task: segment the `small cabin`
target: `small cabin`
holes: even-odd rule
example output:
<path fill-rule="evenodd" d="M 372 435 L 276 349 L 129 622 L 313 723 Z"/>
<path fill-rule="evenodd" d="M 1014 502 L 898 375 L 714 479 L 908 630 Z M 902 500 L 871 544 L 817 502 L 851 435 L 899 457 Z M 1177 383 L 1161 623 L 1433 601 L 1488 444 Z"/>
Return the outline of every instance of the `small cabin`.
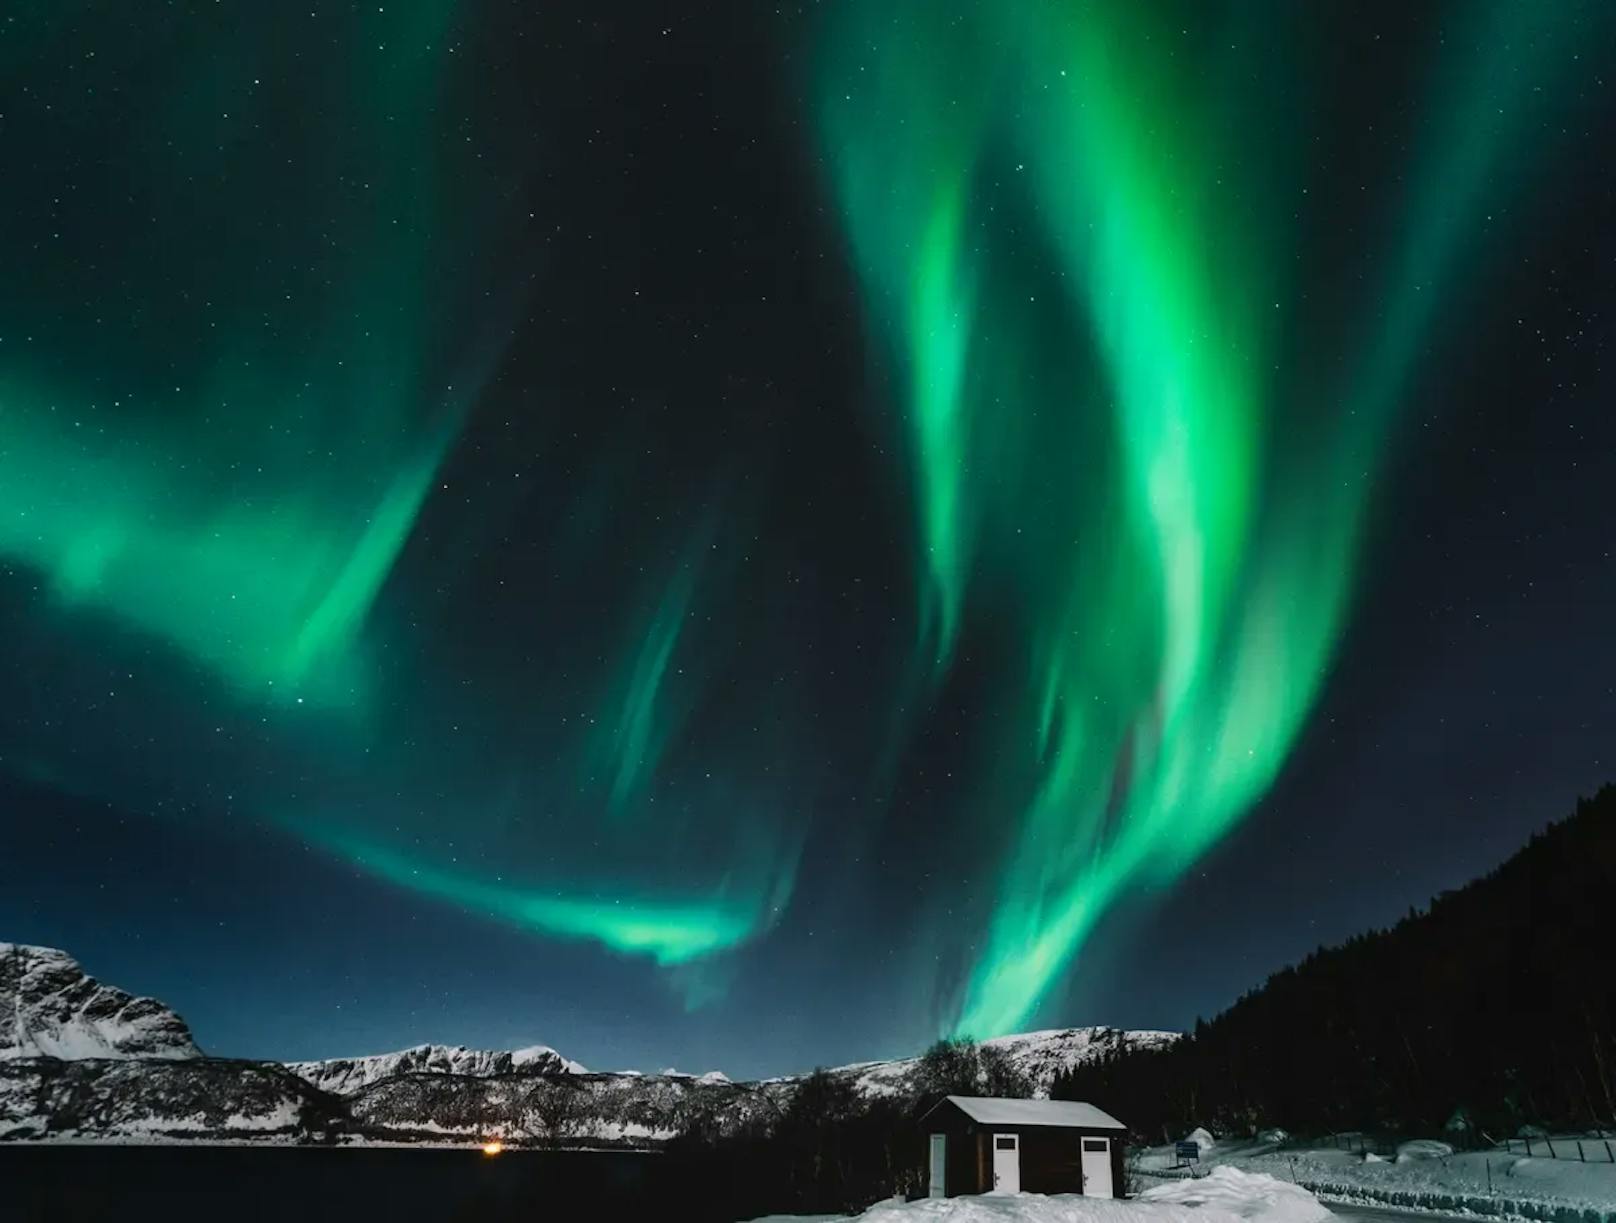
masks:
<path fill-rule="evenodd" d="M 930 1197 L 946 1197 L 993 1192 L 1065 1193 L 1110 1198 L 1123 1196 L 1124 1124 L 1092 1105 L 1082 1102 L 951 1096 L 942 1099 L 922 1116 L 919 1125 L 928 1136 L 927 1191 Z"/>

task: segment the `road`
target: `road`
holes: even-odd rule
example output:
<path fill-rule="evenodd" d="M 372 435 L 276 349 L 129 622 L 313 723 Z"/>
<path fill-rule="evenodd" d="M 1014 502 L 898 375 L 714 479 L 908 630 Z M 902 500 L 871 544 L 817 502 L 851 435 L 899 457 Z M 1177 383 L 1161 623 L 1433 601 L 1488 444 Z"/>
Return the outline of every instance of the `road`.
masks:
<path fill-rule="evenodd" d="M 1337 1218 L 1352 1223 L 1411 1223 L 1416 1220 L 1431 1223 L 1435 1221 L 1451 1220 L 1455 1223 L 1460 1223 L 1461 1217 L 1428 1212 L 1402 1210 L 1394 1208 L 1337 1203 L 1326 1203 Z M 1462 1223 L 1476 1223 L 1472 1217 Z"/>

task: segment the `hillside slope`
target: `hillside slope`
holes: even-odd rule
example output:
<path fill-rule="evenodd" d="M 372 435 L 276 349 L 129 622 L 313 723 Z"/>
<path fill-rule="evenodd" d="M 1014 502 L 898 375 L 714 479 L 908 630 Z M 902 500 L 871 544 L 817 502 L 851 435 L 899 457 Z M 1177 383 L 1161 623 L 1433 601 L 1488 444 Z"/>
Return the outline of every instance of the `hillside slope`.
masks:
<path fill-rule="evenodd" d="M 70 1060 L 47 1057 L 0 1060 L 0 1140 L 109 1141 L 299 1141 L 343 1127 L 344 1119 L 338 1103 L 274 1063 L 208 1058 L 93 1058 Z"/>
<path fill-rule="evenodd" d="M 655 1145 L 694 1131 L 720 1136 L 782 1113 L 805 1078 L 791 1075 L 760 1083 L 732 1082 L 724 1075 L 593 1073 L 545 1045 L 507 1051 L 427 1044 L 387 1054 L 283 1064 L 203 1057 L 177 1014 L 153 999 L 137 998 L 90 978 L 66 952 L 0 943 L 0 1024 L 0 1140 L 480 1142 L 490 1137 L 575 1146 Z M 1046 1094 L 1058 1073 L 1125 1048 L 1158 1047 L 1177 1038 L 1170 1033 L 1075 1027 L 1003 1037 L 991 1042 L 1037 1094 Z M 919 1058 L 857 1063 L 828 1072 L 865 1100 L 901 1099 L 919 1094 Z"/>
<path fill-rule="evenodd" d="M 1160 1049 L 1181 1038 L 1179 1033 L 1151 1030 L 1127 1030 L 1105 1027 L 1083 1027 L 1037 1031 L 987 1039 L 981 1045 L 1004 1052 L 1009 1067 L 1025 1079 L 1034 1097 L 1047 1097 L 1059 1076 L 1085 1064 L 1115 1056 L 1125 1049 Z M 849 1080 L 858 1094 L 868 1099 L 918 1094 L 916 1079 L 920 1068 L 920 1057 L 858 1063 L 829 1070 L 834 1078 Z"/>
<path fill-rule="evenodd" d="M 322 1090 L 341 1095 L 354 1093 L 376 1082 L 399 1075 L 422 1073 L 482 1077 L 523 1072 L 535 1074 L 586 1073 L 585 1067 L 542 1045 L 509 1051 L 471 1049 L 464 1046 L 425 1044 L 391 1053 L 344 1058 L 285 1063 L 286 1068 Z"/>
<path fill-rule="evenodd" d="M 1433 1131 L 1451 1125 L 1462 1134 L 1514 1134 L 1521 1125 L 1610 1126 L 1616 1119 L 1616 877 L 1616 787 L 1606 787 L 1486 876 L 1433 900 L 1427 911 L 1311 955 L 1302 964 L 1283 970 L 1180 1043 L 1158 1051 L 1131 1051 L 1078 1066 L 1059 1080 L 1054 1094 L 1116 1106 L 1146 1133 L 1182 1133 L 1199 1124 L 1235 1134 L 1273 1125 L 1298 1132 L 1356 1128 Z"/>

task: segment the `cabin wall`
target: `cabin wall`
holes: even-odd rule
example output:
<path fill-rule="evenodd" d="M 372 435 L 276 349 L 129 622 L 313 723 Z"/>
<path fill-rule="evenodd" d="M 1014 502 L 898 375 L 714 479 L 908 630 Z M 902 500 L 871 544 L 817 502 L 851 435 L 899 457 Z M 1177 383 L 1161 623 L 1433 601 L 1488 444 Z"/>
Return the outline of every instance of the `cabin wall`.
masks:
<path fill-rule="evenodd" d="M 1120 1199 L 1125 1193 L 1125 1134 L 1118 1131 L 1049 1126 L 981 1125 L 954 1108 L 943 1108 L 928 1116 L 925 1125 L 926 1132 L 946 1134 L 944 1193 L 948 1197 L 985 1193 L 992 1189 L 992 1140 L 994 1133 L 1015 1133 L 1020 1137 L 1021 1187 L 1024 1192 L 1077 1194 L 1082 1192 L 1081 1142 L 1084 1137 L 1103 1137 L 1109 1140 L 1114 1195 Z"/>
<path fill-rule="evenodd" d="M 1021 1187 L 1023 1191 L 1045 1194 L 1067 1193 L 1073 1194 L 1082 1192 L 1081 1149 L 1082 1132 L 1074 1129 L 1032 1128 L 1020 1130 Z"/>
<path fill-rule="evenodd" d="M 947 1132 L 946 1156 L 945 1195 L 951 1197 L 984 1192 L 983 1170 L 987 1163 L 986 1141 L 982 1134 L 961 1130 L 948 1131 L 938 1130 L 932 1132 Z"/>
<path fill-rule="evenodd" d="M 949 1136 L 950 1165 L 945 1194 L 951 1196 L 989 1192 L 992 1188 L 992 1141 L 994 1133 L 1016 1133 L 1019 1138 L 1021 1191 L 1044 1194 L 1079 1194 L 1083 1192 L 1081 1141 L 1086 1137 L 1108 1138 L 1114 1197 L 1125 1197 L 1125 1137 L 1115 1131 L 1049 1127 L 981 1126 L 976 1133 L 954 1133 Z M 953 1152 L 959 1151 L 957 1164 Z"/>

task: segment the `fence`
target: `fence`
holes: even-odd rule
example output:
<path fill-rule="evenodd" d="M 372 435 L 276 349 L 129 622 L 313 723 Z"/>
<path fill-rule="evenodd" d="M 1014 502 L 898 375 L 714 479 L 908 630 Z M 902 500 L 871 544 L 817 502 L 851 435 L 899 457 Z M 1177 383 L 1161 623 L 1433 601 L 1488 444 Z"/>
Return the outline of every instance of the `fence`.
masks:
<path fill-rule="evenodd" d="M 1522 1154 L 1537 1158 L 1616 1164 L 1616 1152 L 1613 1148 L 1613 1139 L 1602 1137 L 1554 1137 L 1544 1136 L 1505 1139 L 1500 1148 L 1507 1153 Z"/>
<path fill-rule="evenodd" d="M 1512 1154 L 1585 1163 L 1616 1163 L 1616 1137 L 1608 1137 L 1601 1131 L 1592 1135 L 1572 1136 L 1553 1136 L 1543 1135 L 1505 1139 L 1494 1143 L 1492 1149 Z M 1363 1154 L 1372 1153 L 1387 1158 L 1394 1158 L 1396 1150 L 1395 1140 L 1378 1139 L 1355 1131 L 1330 1134 L 1319 1140 L 1291 1140 L 1280 1147 L 1309 1146 L 1326 1141 L 1335 1148 Z"/>
<path fill-rule="evenodd" d="M 1362 1154 L 1368 1153 L 1385 1154 L 1386 1144 L 1372 1139 L 1362 1131 L 1349 1131 L 1329 1134 L 1327 1138 L 1333 1147 Z M 1306 1146 L 1315 1144 L 1291 1138 L 1285 1145 L 1292 1146 Z"/>

